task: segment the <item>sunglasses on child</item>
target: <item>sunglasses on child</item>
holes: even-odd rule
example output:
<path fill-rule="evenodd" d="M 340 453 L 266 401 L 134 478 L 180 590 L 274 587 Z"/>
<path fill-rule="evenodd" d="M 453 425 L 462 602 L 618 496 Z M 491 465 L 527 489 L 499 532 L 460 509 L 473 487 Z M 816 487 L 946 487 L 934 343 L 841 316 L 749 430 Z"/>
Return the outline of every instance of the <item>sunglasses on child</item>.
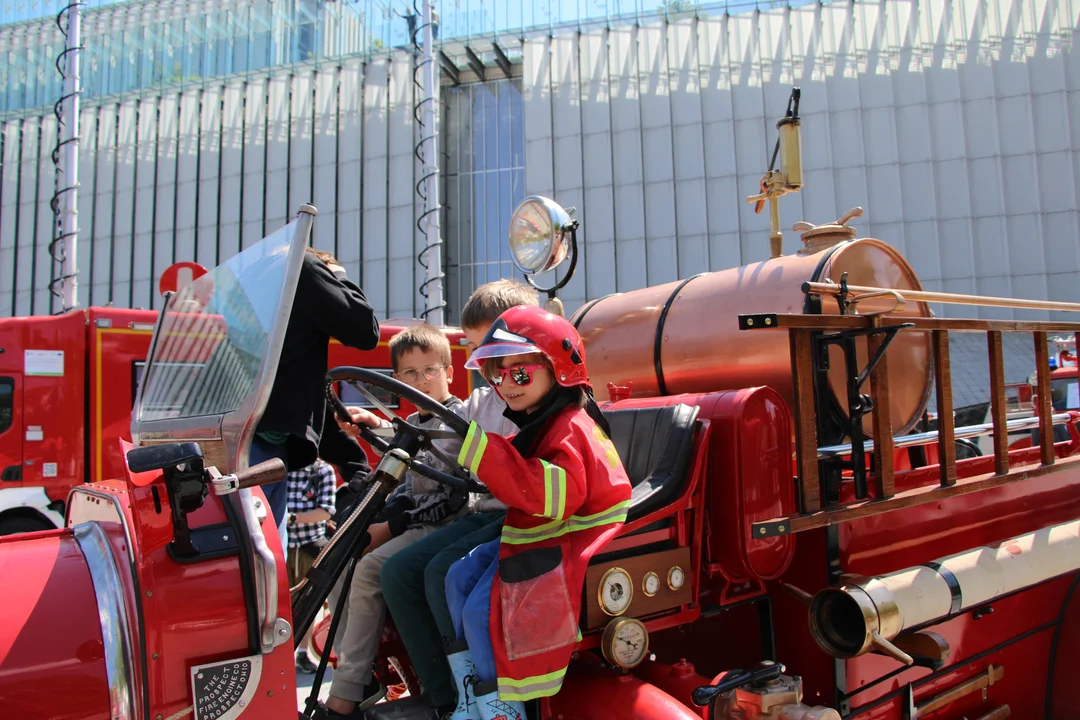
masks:
<path fill-rule="evenodd" d="M 504 368 L 497 368 L 497 375 L 488 378 L 491 385 L 495 387 L 500 387 L 508 376 L 511 379 L 519 386 L 526 386 L 530 384 L 533 378 L 535 371 L 547 367 L 543 364 L 533 364 Z"/>
<path fill-rule="evenodd" d="M 427 366 L 419 370 L 415 369 L 409 369 L 395 374 L 399 379 L 410 384 L 417 382 L 422 375 L 426 380 L 435 380 L 445 368 L 445 365 L 438 364 Z"/>

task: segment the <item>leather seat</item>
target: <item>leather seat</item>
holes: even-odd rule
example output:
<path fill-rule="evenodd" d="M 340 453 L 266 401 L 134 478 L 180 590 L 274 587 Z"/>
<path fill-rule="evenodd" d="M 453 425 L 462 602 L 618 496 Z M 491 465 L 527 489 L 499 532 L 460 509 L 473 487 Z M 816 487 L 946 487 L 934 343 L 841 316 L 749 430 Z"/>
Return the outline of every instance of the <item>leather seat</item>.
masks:
<path fill-rule="evenodd" d="M 627 522 L 640 518 L 675 501 L 684 489 L 690 461 L 699 407 L 681 404 L 655 407 L 616 409 L 604 413 L 610 425 L 611 437 L 630 479 L 633 489 Z"/>

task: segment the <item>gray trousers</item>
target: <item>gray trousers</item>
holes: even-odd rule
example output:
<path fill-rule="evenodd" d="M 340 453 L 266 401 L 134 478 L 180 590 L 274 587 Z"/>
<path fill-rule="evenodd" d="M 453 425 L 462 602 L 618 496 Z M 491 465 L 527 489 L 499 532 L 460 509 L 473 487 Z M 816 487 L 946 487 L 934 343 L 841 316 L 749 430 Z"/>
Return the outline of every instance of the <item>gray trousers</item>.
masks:
<path fill-rule="evenodd" d="M 386 560 L 400 550 L 443 527 L 439 525 L 410 529 L 357 560 L 345 610 L 334 644 L 338 659 L 329 694 L 342 699 L 357 702 L 362 701 L 364 688 L 371 680 L 373 667 L 384 627 L 386 609 L 380 582 L 380 574 Z M 331 611 L 337 605 L 331 600 Z"/>

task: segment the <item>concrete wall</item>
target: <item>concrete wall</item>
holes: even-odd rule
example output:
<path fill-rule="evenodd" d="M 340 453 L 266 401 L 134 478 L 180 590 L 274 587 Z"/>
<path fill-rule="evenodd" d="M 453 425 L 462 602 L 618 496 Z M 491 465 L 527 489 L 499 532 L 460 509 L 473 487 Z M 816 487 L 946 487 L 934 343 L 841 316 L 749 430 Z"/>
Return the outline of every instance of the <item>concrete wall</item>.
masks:
<path fill-rule="evenodd" d="M 781 201 L 785 253 L 796 250 L 799 240 L 790 229 L 794 221 L 829 222 L 853 206 L 865 207 L 859 235 L 882 238 L 902 250 L 930 290 L 1080 301 L 1080 195 L 1080 62 L 1077 2 L 931 1 L 817 4 L 727 16 L 690 17 L 652 26 L 615 28 L 527 41 L 525 48 L 526 189 L 577 207 L 585 238 L 584 269 L 564 293 L 568 309 L 595 297 L 762 259 L 768 255 L 768 215 L 755 215 L 744 197 L 756 192 L 776 138 L 774 123 L 783 113 L 792 84 L 801 85 L 806 189 Z M 948 306 L 949 316 L 1012 317 L 1011 312 Z M 1046 317 L 1046 313 L 1018 311 L 1016 317 Z"/>
<path fill-rule="evenodd" d="M 80 304 L 158 307 L 157 276 L 174 261 L 193 260 L 210 268 L 286 223 L 301 203 L 312 201 L 320 211 L 314 230 L 314 245 L 337 254 L 351 277 L 359 278 L 379 315 L 412 317 L 423 309 L 416 291 L 414 255 L 422 246 L 413 225 L 420 206 L 414 195 L 412 57 L 402 54 L 366 64 L 360 60 L 214 83 L 181 92 L 118 99 L 83 109 L 81 120 L 78 263 Z M 54 189 L 54 169 L 48 156 L 56 142 L 56 121 L 49 116 L 18 118 L 0 124 L 3 164 L 0 174 L 0 315 L 49 313 L 51 214 L 47 203 Z"/>

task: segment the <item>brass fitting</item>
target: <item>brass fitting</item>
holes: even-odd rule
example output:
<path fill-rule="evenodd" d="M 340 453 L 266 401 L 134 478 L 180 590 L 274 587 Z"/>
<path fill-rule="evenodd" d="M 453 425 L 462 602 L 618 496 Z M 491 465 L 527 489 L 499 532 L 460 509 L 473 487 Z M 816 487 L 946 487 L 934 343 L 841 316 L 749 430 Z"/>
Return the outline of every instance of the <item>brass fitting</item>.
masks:
<path fill-rule="evenodd" d="M 896 602 L 888 587 L 875 578 L 851 577 L 843 586 L 824 589 L 816 595 L 811 603 L 809 614 L 811 633 L 818 645 L 831 656 L 843 659 L 854 658 L 875 649 L 883 652 L 908 665 L 914 664 L 913 658 L 890 642 L 903 630 L 903 621 Z"/>

